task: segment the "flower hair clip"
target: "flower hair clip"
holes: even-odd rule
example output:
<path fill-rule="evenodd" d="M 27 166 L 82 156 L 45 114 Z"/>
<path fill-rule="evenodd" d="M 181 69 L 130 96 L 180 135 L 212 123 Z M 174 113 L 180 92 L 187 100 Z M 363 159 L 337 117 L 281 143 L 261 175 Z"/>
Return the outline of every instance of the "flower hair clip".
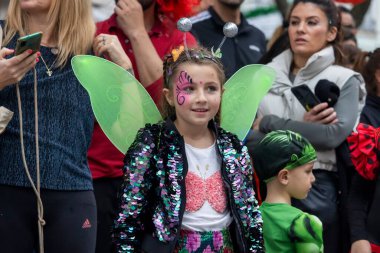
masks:
<path fill-rule="evenodd" d="M 171 51 L 171 55 L 174 63 L 175 62 L 176 62 L 180 55 L 184 50 L 185 49 L 184 46 L 181 45 L 179 48 L 176 48 Z"/>

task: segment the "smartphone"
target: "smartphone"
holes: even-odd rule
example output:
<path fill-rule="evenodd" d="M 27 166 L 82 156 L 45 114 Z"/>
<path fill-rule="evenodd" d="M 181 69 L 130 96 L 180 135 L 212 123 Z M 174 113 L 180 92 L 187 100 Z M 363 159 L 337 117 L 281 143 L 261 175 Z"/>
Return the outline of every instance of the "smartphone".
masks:
<path fill-rule="evenodd" d="M 305 109 L 306 111 L 310 111 L 314 106 L 321 103 L 320 101 L 310 89 L 307 85 L 304 84 L 302 85 L 291 88 L 291 90 L 292 92 Z"/>
<path fill-rule="evenodd" d="M 42 32 L 38 32 L 32 34 L 21 37 L 17 40 L 16 48 L 15 51 L 15 55 L 18 55 L 29 49 L 33 50 L 33 53 L 39 51 L 42 37 Z"/>

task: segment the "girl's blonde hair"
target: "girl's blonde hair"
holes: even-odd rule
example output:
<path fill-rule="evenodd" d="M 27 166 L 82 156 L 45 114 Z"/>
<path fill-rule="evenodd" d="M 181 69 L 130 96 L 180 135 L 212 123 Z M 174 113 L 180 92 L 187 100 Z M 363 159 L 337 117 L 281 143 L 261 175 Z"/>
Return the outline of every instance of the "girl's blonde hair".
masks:
<path fill-rule="evenodd" d="M 185 50 L 180 53 L 178 57 L 174 58 L 172 54 L 167 55 L 164 60 L 163 69 L 164 88 L 170 89 L 171 93 L 173 89 L 172 80 L 176 74 L 180 65 L 185 64 L 189 64 L 208 65 L 213 66 L 217 73 L 222 89 L 225 82 L 225 75 L 222 63 L 219 58 L 215 57 L 209 50 L 201 47 L 189 49 L 187 55 Z M 161 106 L 164 119 L 168 118 L 172 119 L 176 117 L 175 108 L 168 103 L 164 96 L 161 101 L 162 105 Z M 219 120 L 220 112 L 218 112 L 215 118 L 216 123 L 220 123 Z"/>
<path fill-rule="evenodd" d="M 61 67 L 65 65 L 70 57 L 79 54 L 87 54 L 91 49 L 95 32 L 95 24 L 91 13 L 92 8 L 90 0 L 51 0 L 51 6 L 48 15 L 48 20 L 49 24 L 48 29 L 52 31 L 53 38 L 57 41 L 58 52 L 57 66 Z M 4 32 L 5 36 L 3 45 L 7 45 L 17 33 L 21 36 L 28 34 L 28 14 L 20 9 L 19 0 L 10 0 L 7 16 L 5 21 Z"/>

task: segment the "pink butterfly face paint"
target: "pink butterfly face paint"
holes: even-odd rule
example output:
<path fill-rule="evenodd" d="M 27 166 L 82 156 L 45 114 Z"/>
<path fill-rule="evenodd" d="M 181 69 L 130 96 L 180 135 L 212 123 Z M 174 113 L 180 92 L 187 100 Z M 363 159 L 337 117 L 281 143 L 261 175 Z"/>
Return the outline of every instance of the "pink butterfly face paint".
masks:
<path fill-rule="evenodd" d="M 178 79 L 176 83 L 176 94 L 177 102 L 179 105 L 183 105 L 189 95 L 189 87 L 190 89 L 193 84 L 193 81 L 190 75 L 185 71 L 181 71 L 179 75 Z"/>
<path fill-rule="evenodd" d="M 209 121 L 214 118 L 218 111 L 220 106 L 221 86 L 216 69 L 210 65 L 202 65 L 190 63 L 191 64 L 181 65 L 173 80 L 171 92 L 171 99 L 174 103 L 177 124 L 180 125 L 182 130 L 188 129 L 192 131 L 196 128 L 207 128 Z"/>

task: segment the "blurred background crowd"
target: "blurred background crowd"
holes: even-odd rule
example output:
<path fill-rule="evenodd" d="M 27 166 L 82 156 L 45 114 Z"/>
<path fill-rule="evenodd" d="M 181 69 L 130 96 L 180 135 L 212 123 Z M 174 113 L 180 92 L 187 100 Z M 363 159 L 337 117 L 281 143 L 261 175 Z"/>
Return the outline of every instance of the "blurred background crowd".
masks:
<path fill-rule="evenodd" d="M 366 0 L 355 6 L 349 3 L 343 3 L 346 1 L 337 1 L 337 4 L 345 8 L 352 13 L 353 21 L 357 29 L 356 37 L 360 48 L 364 50 L 372 50 L 376 48 L 380 45 L 380 18 L 378 14 L 380 10 L 380 1 L 376 0 Z M 245 0 L 241 7 L 242 13 L 246 16 L 249 23 L 258 27 L 263 31 L 268 40 L 271 38 L 277 27 L 281 25 L 287 10 L 293 1 L 291 0 Z M 92 0 L 93 4 L 93 16 L 96 22 L 102 21 L 108 18 L 113 12 L 115 5 L 115 0 Z M 9 0 L 0 0 L 0 18 L 4 19 Z M 210 4 L 211 6 L 213 0 L 202 0 L 198 11 L 205 10 Z"/>

